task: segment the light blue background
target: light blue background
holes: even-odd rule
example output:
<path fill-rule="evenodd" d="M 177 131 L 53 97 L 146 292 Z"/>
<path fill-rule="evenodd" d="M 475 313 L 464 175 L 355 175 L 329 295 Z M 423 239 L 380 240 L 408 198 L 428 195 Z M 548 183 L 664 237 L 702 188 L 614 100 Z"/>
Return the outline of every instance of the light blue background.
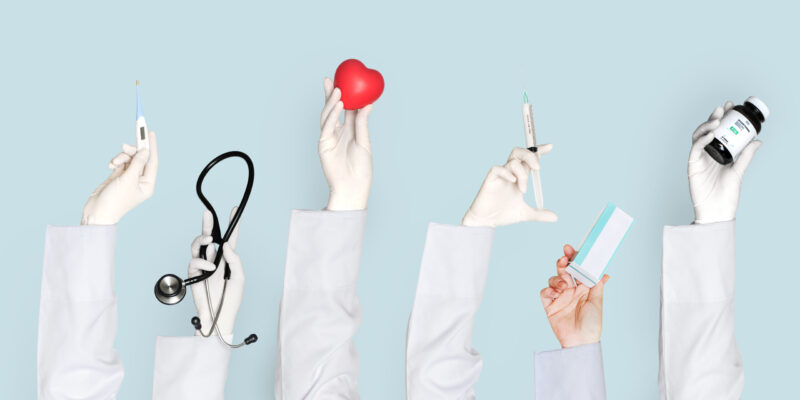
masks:
<path fill-rule="evenodd" d="M 239 248 L 247 274 L 246 291 L 235 329 L 240 337 L 256 331 L 261 339 L 254 347 L 233 352 L 227 388 L 228 399 L 272 398 L 277 320 L 290 209 L 324 207 L 328 190 L 316 154 L 323 76 L 331 76 L 340 61 L 355 56 L 383 73 L 387 86 L 370 119 L 375 169 L 359 288 L 365 318 L 356 339 L 362 362 L 360 389 L 364 399 L 404 398 L 404 343 L 428 222 L 458 223 L 491 165 L 504 162 L 512 146 L 524 143 L 520 111 L 522 88 L 527 88 L 533 102 L 540 142 L 554 142 L 555 150 L 542 161 L 546 204 L 561 216 L 558 224 L 525 224 L 497 229 L 486 293 L 475 324 L 474 346 L 483 354 L 484 368 L 476 391 L 481 398 L 533 398 L 533 352 L 557 347 L 538 298 L 564 242 L 577 244 L 608 200 L 638 219 L 610 268 L 605 307 L 603 342 L 608 393 L 610 399 L 656 399 L 661 226 L 691 222 L 693 216 L 685 173 L 691 132 L 721 102 L 759 95 L 774 113 L 761 133 L 765 143 L 747 174 L 738 217 L 737 333 L 746 369 L 746 398 L 784 397 L 795 387 L 798 351 L 794 249 L 797 245 L 797 117 L 800 62 L 796 3 L 786 2 L 721 1 L 715 2 L 498 2 L 477 6 L 459 2 L 284 2 L 278 3 L 100 2 L 4 2 L 0 9 L 0 113 L 3 133 L 2 188 L 3 319 L 0 329 L 0 398 L 35 398 L 37 322 L 45 224 L 78 224 L 84 200 L 107 175 L 106 164 L 124 141 L 134 141 L 134 79 L 142 80 L 143 106 L 151 128 L 158 132 L 161 160 L 156 195 L 128 215 L 119 226 L 115 288 L 119 298 L 118 349 L 127 371 L 120 399 L 143 399 L 151 396 L 154 340 L 157 335 L 190 335 L 191 299 L 169 309 L 154 300 L 151 285 L 164 272 L 186 274 L 190 241 L 199 233 L 201 206 L 194 193 L 195 177 L 211 157 L 238 148 L 252 155 L 257 169 L 255 188 L 242 224 Z M 211 174 L 212 201 L 225 211 L 239 199 L 245 169 L 233 162 Z"/>

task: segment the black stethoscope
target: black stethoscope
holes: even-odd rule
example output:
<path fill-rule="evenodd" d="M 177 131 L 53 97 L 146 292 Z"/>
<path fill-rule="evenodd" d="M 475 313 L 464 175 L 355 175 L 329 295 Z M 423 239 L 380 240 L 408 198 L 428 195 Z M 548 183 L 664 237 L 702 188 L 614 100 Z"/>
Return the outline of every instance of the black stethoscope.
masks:
<path fill-rule="evenodd" d="M 196 192 L 201 201 L 213 216 L 212 243 L 217 245 L 218 250 L 213 263 L 218 269 L 222 258 L 222 245 L 228 241 L 244 210 L 252 189 L 254 178 L 254 167 L 252 161 L 248 155 L 239 151 L 230 151 L 216 157 L 203 169 L 198 178 L 196 186 Z M 219 222 L 216 212 L 202 192 L 202 183 L 210 170 L 221 161 L 233 157 L 238 157 L 246 162 L 248 169 L 248 180 L 242 198 L 236 211 L 231 219 L 223 237 L 221 234 Z M 203 271 L 200 275 L 188 278 L 184 280 L 173 274 L 167 274 L 161 277 L 155 284 L 154 291 L 156 298 L 165 305 L 173 305 L 178 303 L 185 297 L 187 286 L 203 282 L 205 286 L 208 307 L 213 321 L 212 326 L 207 334 L 203 332 L 200 320 L 197 316 L 192 318 L 191 323 L 204 337 L 208 337 L 215 331 L 222 342 L 232 348 L 236 348 L 256 342 L 258 338 L 256 334 L 251 334 L 242 342 L 234 346 L 223 339 L 218 329 L 217 322 L 224 302 L 227 284 L 231 274 L 230 266 L 225 265 L 223 289 L 217 312 L 215 314 L 206 280 L 218 270 L 208 271 Z M 200 247 L 201 258 L 206 259 L 207 244 Z"/>

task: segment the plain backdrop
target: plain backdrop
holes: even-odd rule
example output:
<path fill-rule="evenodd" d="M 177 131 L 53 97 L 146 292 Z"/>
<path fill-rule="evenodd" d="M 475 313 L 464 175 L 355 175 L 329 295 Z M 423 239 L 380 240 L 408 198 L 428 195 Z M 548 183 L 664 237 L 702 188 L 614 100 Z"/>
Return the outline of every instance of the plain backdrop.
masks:
<path fill-rule="evenodd" d="M 370 118 L 375 171 L 358 289 L 365 317 L 356 339 L 361 361 L 360 391 L 365 399 L 403 399 L 405 339 L 428 222 L 459 223 L 491 165 L 504 163 L 512 147 L 524 144 L 521 114 L 522 91 L 526 88 L 533 104 L 539 141 L 556 146 L 541 162 L 546 206 L 559 214 L 558 224 L 527 223 L 497 229 L 484 301 L 475 320 L 474 345 L 485 361 L 476 392 L 481 398 L 528 399 L 533 397 L 533 352 L 558 348 L 537 298 L 566 242 L 577 245 L 603 207 L 610 200 L 637 219 L 609 269 L 604 311 L 603 350 L 609 399 L 653 399 L 657 397 L 660 258 L 663 225 L 691 223 L 693 215 L 685 171 L 692 130 L 728 98 L 740 104 L 748 95 L 759 95 L 773 111 L 761 134 L 764 143 L 746 175 L 737 221 L 737 333 L 746 371 L 745 397 L 772 398 L 794 390 L 799 351 L 793 252 L 797 239 L 799 69 L 797 3 L 769 1 L 569 2 L 496 1 L 483 3 L 412 1 L 384 2 L 92 2 L 4 2 L 0 7 L 0 115 L 2 123 L 2 271 L 0 339 L 0 398 L 35 398 L 38 311 L 45 226 L 78 224 L 86 197 L 107 175 L 106 165 L 123 142 L 134 143 L 135 79 L 141 80 L 145 116 L 159 137 L 160 167 L 155 196 L 127 215 L 118 226 L 115 287 L 119 305 L 117 348 L 126 369 L 120 400 L 150 398 L 156 335 L 191 335 L 192 300 L 167 308 L 153 299 L 153 283 L 164 273 L 186 274 L 191 240 L 199 234 L 202 207 L 193 190 L 198 172 L 216 155 L 234 148 L 248 152 L 256 164 L 255 188 L 242 222 L 238 249 L 246 268 L 246 289 L 236 326 L 237 339 L 256 331 L 260 342 L 232 354 L 227 389 L 229 399 L 272 399 L 277 323 L 290 209 L 320 209 L 327 203 L 327 188 L 317 155 L 323 77 L 332 75 L 339 62 L 354 57 L 381 71 L 387 85 Z M 212 172 L 206 183 L 212 202 L 223 216 L 238 200 L 247 175 L 243 164 L 231 160 Z"/>

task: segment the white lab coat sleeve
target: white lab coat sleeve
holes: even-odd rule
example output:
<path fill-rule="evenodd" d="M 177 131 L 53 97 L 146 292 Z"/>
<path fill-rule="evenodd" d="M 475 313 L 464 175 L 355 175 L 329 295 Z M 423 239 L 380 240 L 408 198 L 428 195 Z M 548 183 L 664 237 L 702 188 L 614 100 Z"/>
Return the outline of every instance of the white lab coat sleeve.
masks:
<path fill-rule="evenodd" d="M 359 399 L 357 384 L 359 369 L 359 359 L 353 340 L 362 318 L 362 310 L 357 297 L 357 283 L 367 211 L 308 211 L 294 210 L 291 215 L 282 300 L 280 304 L 275 392 L 277 400 L 351 399 Z"/>
<path fill-rule="evenodd" d="M 661 301 L 661 325 L 659 345 L 660 366 L 659 371 L 659 389 L 661 398 L 667 400 L 700 399 L 740 399 L 744 382 L 742 361 L 734 335 L 735 234 L 735 223 L 731 221 L 706 225 L 668 226 L 664 228 L 663 247 Z"/>
<path fill-rule="evenodd" d="M 114 399 L 124 378 L 123 366 L 113 346 L 117 327 L 117 312 L 116 297 L 113 290 L 114 270 L 113 260 L 116 236 L 116 226 L 48 226 L 46 231 L 39 319 L 38 344 L 38 399 L 43 400 L 80 399 Z"/>
<path fill-rule="evenodd" d="M 537 352 L 535 356 L 535 400 L 606 400 L 604 374 L 601 347 L 600 343 L 594 343 L 575 347 L 543 352 Z"/>
<path fill-rule="evenodd" d="M 475 315 L 482 300 L 488 269 L 494 230 L 490 228 L 451 226 L 432 223 L 429 227 L 423 254 L 413 308 L 408 325 L 406 363 L 406 384 L 407 398 L 411 400 L 444 399 L 458 400 L 475 398 L 473 387 L 478 380 L 482 366 L 480 354 L 472 348 L 472 335 Z"/>
<path fill-rule="evenodd" d="M 231 350 L 215 336 L 207 338 L 200 336 L 191 337 L 157 337 L 156 342 L 153 394 L 153 400 L 223 400 Z"/>

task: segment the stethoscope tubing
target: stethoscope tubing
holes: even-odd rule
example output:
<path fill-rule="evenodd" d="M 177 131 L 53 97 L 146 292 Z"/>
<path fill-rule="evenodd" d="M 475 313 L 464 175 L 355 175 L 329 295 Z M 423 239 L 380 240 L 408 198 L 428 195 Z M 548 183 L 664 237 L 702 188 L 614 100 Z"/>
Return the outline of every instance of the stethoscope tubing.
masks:
<path fill-rule="evenodd" d="M 239 221 L 249 199 L 251 193 L 254 180 L 254 166 L 252 160 L 247 154 L 240 151 L 229 151 L 218 156 L 208 163 L 205 168 L 201 171 L 196 184 L 196 192 L 199 198 L 206 208 L 211 212 L 213 219 L 212 238 L 212 242 L 219 247 L 214 260 L 214 264 L 218 269 L 223 256 L 222 245 L 228 241 L 232 233 Z M 202 185 L 206 176 L 210 170 L 220 162 L 226 159 L 235 157 L 240 158 L 245 161 L 248 169 L 248 178 L 246 186 L 237 209 L 230 221 L 227 227 L 225 234 L 221 235 L 219 220 L 217 214 L 210 202 L 203 193 L 202 189 Z M 209 278 L 216 272 L 216 268 L 212 271 L 204 271 L 199 275 L 187 279 L 182 283 L 187 286 L 201 282 Z M 226 264 L 225 268 L 224 279 L 229 281 L 231 272 L 230 267 Z M 201 256 L 205 259 L 208 245 L 203 245 L 200 250 Z"/>

